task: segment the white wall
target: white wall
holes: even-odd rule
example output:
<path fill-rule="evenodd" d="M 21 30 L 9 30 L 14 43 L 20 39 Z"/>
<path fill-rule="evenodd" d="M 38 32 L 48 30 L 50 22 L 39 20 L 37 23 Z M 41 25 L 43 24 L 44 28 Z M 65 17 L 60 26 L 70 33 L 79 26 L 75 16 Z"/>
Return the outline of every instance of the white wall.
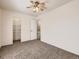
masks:
<path fill-rule="evenodd" d="M 79 55 L 79 0 L 73 0 L 73 1 L 58 8 L 48 13 L 44 14 L 40 16 L 39 17 L 41 21 L 41 40 L 50 44 L 58 47 L 68 51 Z"/>
<path fill-rule="evenodd" d="M 0 10 L 0 48 L 1 46 L 1 8 Z"/>
<path fill-rule="evenodd" d="M 3 9 L 2 12 L 2 46 L 6 45 L 13 44 L 13 20 L 15 20 L 20 19 L 21 21 L 21 42 L 28 41 L 26 40 L 31 40 L 30 37 L 31 36 L 30 33 L 30 25 L 31 27 L 30 23 L 32 18 L 32 16 L 30 16 L 23 14 L 19 13 L 6 10 Z"/>

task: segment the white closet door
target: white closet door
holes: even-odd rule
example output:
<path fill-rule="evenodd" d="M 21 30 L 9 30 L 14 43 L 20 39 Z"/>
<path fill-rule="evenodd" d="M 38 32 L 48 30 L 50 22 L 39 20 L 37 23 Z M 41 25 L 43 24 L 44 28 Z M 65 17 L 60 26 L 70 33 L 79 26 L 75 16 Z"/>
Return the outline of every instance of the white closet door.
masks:
<path fill-rule="evenodd" d="M 32 17 L 26 16 L 25 17 L 21 19 L 21 42 L 22 42 L 26 41 L 31 40 L 30 35 L 30 18 Z"/>
<path fill-rule="evenodd" d="M 36 20 L 31 20 L 31 40 L 37 39 L 37 24 Z"/>
<path fill-rule="evenodd" d="M 11 17 L 11 14 L 9 12 L 3 11 L 2 20 L 2 45 L 5 46 L 3 45 L 8 45 L 13 44 L 13 22 L 12 24 L 13 21 Z"/>

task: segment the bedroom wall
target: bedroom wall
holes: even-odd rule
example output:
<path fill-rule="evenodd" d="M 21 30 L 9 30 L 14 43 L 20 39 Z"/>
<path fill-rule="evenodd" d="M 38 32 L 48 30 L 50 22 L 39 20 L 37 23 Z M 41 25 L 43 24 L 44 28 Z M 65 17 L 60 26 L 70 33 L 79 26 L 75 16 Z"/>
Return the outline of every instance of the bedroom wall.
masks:
<path fill-rule="evenodd" d="M 71 1 L 71 2 L 64 5 L 58 8 L 57 8 L 54 10 L 48 13 L 43 14 L 38 17 L 40 19 L 41 27 L 41 40 L 47 43 L 58 47 L 73 53 L 79 55 L 79 0 L 75 0 Z"/>
<path fill-rule="evenodd" d="M 21 42 L 28 41 L 26 40 L 31 40 L 30 37 L 31 36 L 30 33 L 30 22 L 32 18 L 32 16 L 26 15 L 24 14 L 11 11 L 2 9 L 2 46 L 6 45 L 13 44 L 13 20 L 21 20 Z"/>

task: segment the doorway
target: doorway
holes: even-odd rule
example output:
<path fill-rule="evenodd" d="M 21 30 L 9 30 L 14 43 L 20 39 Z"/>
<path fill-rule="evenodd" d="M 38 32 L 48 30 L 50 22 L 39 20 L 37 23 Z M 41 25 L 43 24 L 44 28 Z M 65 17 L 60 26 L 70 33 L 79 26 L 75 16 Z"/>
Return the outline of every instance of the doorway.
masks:
<path fill-rule="evenodd" d="M 13 42 L 17 41 L 21 41 L 21 20 L 19 19 L 14 19 L 13 22 Z"/>
<path fill-rule="evenodd" d="M 40 22 L 40 21 L 41 20 L 37 19 L 37 40 L 41 40 L 41 30 L 40 25 L 41 27 Z"/>

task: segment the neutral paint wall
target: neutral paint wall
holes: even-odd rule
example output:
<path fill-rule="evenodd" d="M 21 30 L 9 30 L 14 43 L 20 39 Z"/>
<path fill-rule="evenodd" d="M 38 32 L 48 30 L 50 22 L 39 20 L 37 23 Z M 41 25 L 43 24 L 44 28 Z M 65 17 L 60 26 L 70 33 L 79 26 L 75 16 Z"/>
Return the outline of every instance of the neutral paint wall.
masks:
<path fill-rule="evenodd" d="M 79 0 L 73 0 L 73 1 L 58 8 L 48 13 L 43 14 L 40 16 L 39 17 L 41 21 L 41 40 L 50 44 L 58 47 L 68 51 L 79 55 Z"/>
<path fill-rule="evenodd" d="M 23 14 L 19 13 L 6 10 L 2 9 L 2 46 L 6 45 L 13 44 L 13 20 L 21 20 L 21 42 L 28 41 L 26 40 L 31 40 L 30 37 L 31 36 L 30 33 L 31 35 L 30 30 L 30 25 L 31 27 L 30 23 L 32 18 L 32 16 L 30 16 Z"/>

